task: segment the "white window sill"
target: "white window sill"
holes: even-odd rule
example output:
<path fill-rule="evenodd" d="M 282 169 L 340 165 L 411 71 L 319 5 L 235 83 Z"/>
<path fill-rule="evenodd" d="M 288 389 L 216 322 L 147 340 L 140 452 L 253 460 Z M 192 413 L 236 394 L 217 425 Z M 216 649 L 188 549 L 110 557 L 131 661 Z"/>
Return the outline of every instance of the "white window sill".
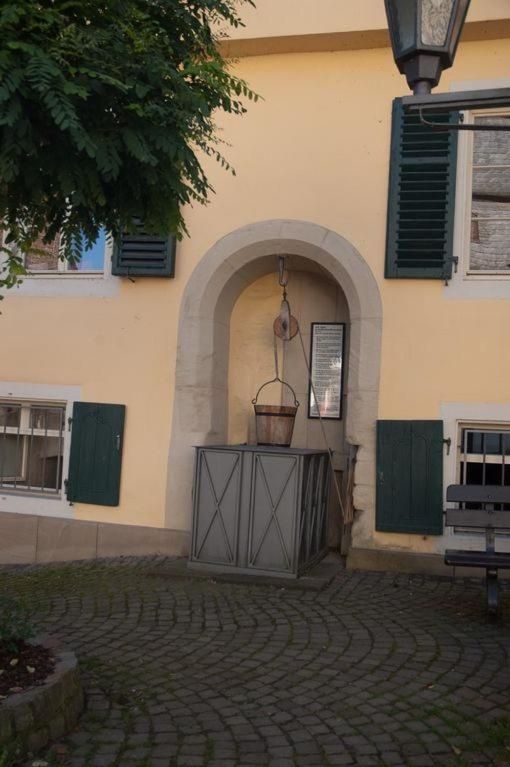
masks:
<path fill-rule="evenodd" d="M 42 271 L 32 272 L 22 278 L 24 281 L 30 279 L 39 279 L 43 278 L 48 279 L 55 279 L 62 278 L 66 279 L 77 278 L 81 279 L 86 278 L 103 279 L 107 276 L 102 271 L 78 272 L 68 272 L 64 271 L 60 272 L 52 271 Z"/>
<path fill-rule="evenodd" d="M 74 518 L 74 513 L 73 508 L 66 498 L 59 497 L 55 498 L 51 498 L 39 496 L 9 493 L 4 494 L 0 492 L 0 512 L 7 512 L 11 513 L 70 518 Z"/>
<path fill-rule="evenodd" d="M 121 279 L 106 272 L 72 273 L 61 272 L 57 273 L 46 272 L 28 275 L 22 278 L 21 284 L 10 290 L 5 292 L 6 299 L 11 300 L 27 296 L 40 297 L 107 297 L 119 295 Z"/>
<path fill-rule="evenodd" d="M 444 289 L 445 298 L 450 299 L 497 299 L 506 300 L 510 299 L 510 275 L 493 274 L 479 275 L 470 275 L 454 274 Z"/>

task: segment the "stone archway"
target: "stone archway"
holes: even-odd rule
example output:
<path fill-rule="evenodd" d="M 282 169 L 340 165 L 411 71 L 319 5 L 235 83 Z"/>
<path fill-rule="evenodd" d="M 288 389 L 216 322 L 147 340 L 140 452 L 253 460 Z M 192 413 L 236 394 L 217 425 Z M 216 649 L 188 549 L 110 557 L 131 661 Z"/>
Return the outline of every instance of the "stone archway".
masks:
<path fill-rule="evenodd" d="M 331 230 L 310 222 L 289 220 L 274 220 L 256 223 L 236 230 L 219 241 L 205 254 L 192 273 L 183 295 L 179 322 L 173 419 L 168 468 L 166 525 L 172 529 L 190 529 L 194 445 L 226 443 L 228 419 L 227 387 L 229 347 L 230 317 L 234 303 L 243 290 L 258 277 L 274 270 L 274 255 L 290 254 L 304 257 L 319 264 L 339 283 L 347 299 L 350 316 L 350 343 L 348 367 L 348 409 L 346 425 L 346 440 L 359 447 L 355 478 L 355 508 L 366 513 L 358 515 L 353 532 L 353 541 L 356 546 L 368 545 L 373 533 L 375 508 L 375 425 L 377 421 L 382 321 L 382 305 L 378 285 L 368 265 L 359 253 L 347 240 Z"/>

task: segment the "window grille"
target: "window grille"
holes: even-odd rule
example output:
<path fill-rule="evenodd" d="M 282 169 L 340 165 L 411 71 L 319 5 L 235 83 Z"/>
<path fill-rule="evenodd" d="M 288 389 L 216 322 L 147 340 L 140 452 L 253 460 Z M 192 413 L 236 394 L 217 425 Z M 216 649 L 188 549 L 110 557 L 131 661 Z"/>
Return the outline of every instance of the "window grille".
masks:
<path fill-rule="evenodd" d="M 510 430 L 496 429 L 473 428 L 463 427 L 461 431 L 459 468 L 461 484 L 510 486 Z M 510 510 L 510 504 L 495 505 L 495 510 Z M 466 508 L 475 508 L 476 504 L 466 504 Z"/>
<path fill-rule="evenodd" d="M 62 487 L 62 476 L 65 406 L 52 404 L 0 402 L 0 491 L 8 492 L 38 494 L 60 496 Z"/>

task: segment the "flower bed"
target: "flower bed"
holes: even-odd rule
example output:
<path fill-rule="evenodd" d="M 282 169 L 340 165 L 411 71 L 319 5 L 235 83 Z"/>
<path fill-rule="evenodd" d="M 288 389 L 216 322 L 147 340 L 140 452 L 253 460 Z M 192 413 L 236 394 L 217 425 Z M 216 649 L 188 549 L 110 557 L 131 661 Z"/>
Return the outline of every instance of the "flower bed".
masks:
<path fill-rule="evenodd" d="M 42 683 L 53 670 L 55 665 L 55 660 L 50 648 L 31 643 L 21 642 L 14 648 L 0 642 L 0 701 L 13 694 L 21 692 L 29 688 Z"/>
<path fill-rule="evenodd" d="M 14 692 L 0 702 L 0 754 L 8 749 L 19 755 L 29 752 L 35 752 L 74 728 L 83 707 L 83 694 L 76 657 L 72 652 L 60 649 L 55 649 L 46 641 L 32 647 L 46 650 L 45 659 L 52 658 L 49 675 L 34 686 L 21 692 Z"/>

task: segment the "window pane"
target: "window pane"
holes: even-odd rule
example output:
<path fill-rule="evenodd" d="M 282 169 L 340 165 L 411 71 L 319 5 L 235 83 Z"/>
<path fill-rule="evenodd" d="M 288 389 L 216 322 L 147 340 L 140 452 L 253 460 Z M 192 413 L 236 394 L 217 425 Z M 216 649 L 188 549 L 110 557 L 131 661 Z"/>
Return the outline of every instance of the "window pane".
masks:
<path fill-rule="evenodd" d="M 510 220 L 484 220 L 473 217 L 471 226 L 470 263 L 470 270 L 479 271 L 510 271 Z"/>
<path fill-rule="evenodd" d="M 471 463 L 467 462 L 465 465 L 465 473 L 466 475 L 465 484 L 472 484 L 481 485 L 485 484 L 483 481 L 483 468 L 484 468 L 482 463 Z"/>
<path fill-rule="evenodd" d="M 504 132 L 474 131 L 474 142 L 473 165 L 510 165 L 510 133 Z M 510 126 L 510 115 L 506 116 L 493 116 L 475 117 L 475 124 L 490 124 L 495 125 Z"/>
<path fill-rule="evenodd" d="M 486 167 L 474 168 L 473 173 L 473 199 L 474 203 L 482 203 L 476 207 L 481 209 L 481 215 L 490 216 L 510 216 L 510 166 L 508 167 Z"/>
<path fill-rule="evenodd" d="M 499 464 L 487 464 L 485 468 L 485 485 L 501 485 L 504 476 L 503 469 L 503 463 Z"/>
<path fill-rule="evenodd" d="M 11 482 L 21 477 L 22 469 L 22 442 L 23 438 L 18 436 L 4 433 L 0 435 L 0 486 L 6 482 Z"/>
<path fill-rule="evenodd" d="M 67 270 L 72 271 L 103 271 L 105 254 L 106 240 L 106 231 L 102 229 L 95 243 L 89 247 L 84 245 L 80 261 L 73 263 L 67 263 Z"/>
<path fill-rule="evenodd" d="M 483 433 L 478 432 L 467 431 L 466 452 L 469 454 L 483 454 Z M 464 449 L 464 438 L 465 430 L 462 433 L 462 449 Z"/>
<path fill-rule="evenodd" d="M 30 427 L 35 429 L 52 430 L 56 430 L 60 431 L 62 429 L 64 408 L 36 408 L 32 407 L 30 413 Z"/>
<path fill-rule="evenodd" d="M 497 455 L 501 454 L 501 434 L 493 432 L 485 432 L 485 453 L 488 455 Z"/>
<path fill-rule="evenodd" d="M 21 405 L 4 405 L 0 405 L 0 430 L 4 427 L 12 427 L 16 428 L 19 427 L 20 419 Z"/>
<path fill-rule="evenodd" d="M 43 242 L 42 238 L 38 238 L 34 244 L 34 251 L 28 253 L 25 258 L 25 266 L 30 271 L 57 271 L 59 263 L 60 241 L 60 235 L 54 241 L 48 244 Z"/>
<path fill-rule="evenodd" d="M 58 437 L 25 437 L 27 441 L 27 468 L 24 483 L 28 489 L 45 492 L 57 492 L 61 486 L 61 468 L 62 464 L 61 441 Z"/>
<path fill-rule="evenodd" d="M 497 132 L 486 131 L 473 133 L 473 171 L 471 241 L 469 269 L 473 271 L 510 271 L 510 132 Z M 510 127 L 510 115 L 475 116 L 475 123 L 481 125 L 493 124 Z"/>

